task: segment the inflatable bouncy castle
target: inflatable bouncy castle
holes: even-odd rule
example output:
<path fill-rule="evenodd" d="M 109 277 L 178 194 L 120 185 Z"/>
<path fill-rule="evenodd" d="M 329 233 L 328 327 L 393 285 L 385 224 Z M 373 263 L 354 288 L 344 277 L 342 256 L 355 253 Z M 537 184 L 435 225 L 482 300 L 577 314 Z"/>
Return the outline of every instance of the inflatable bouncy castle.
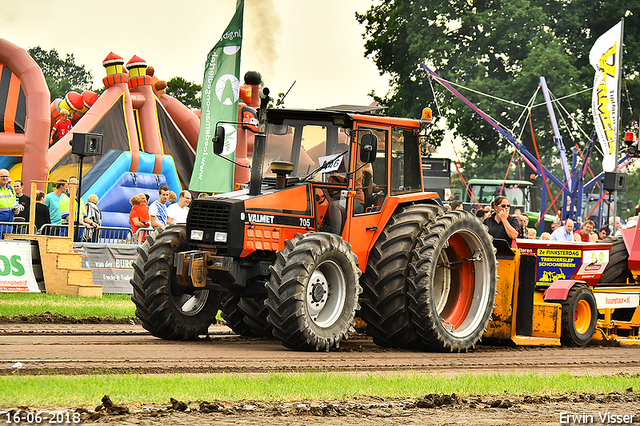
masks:
<path fill-rule="evenodd" d="M 100 201 L 98 205 L 103 213 L 103 226 L 128 228 L 129 198 L 142 192 L 151 196 L 151 202 L 157 199 L 159 186 L 167 185 L 176 193 L 188 188 L 194 161 L 200 123 L 199 114 L 165 93 L 166 82 L 158 79 L 153 69 L 141 58 L 135 55 L 125 64 L 124 59 L 112 52 L 103 61 L 106 72 L 103 82 L 105 91 L 99 96 L 89 91 L 82 93 L 70 92 L 62 99 L 57 99 L 50 103 L 48 90 L 40 69 L 27 52 L 7 41 L 0 39 L 0 168 L 9 169 L 13 181 L 20 178 L 25 184 L 25 192 L 29 193 L 31 180 L 45 180 L 54 181 L 79 175 L 79 157 L 71 153 L 70 143 L 74 132 L 103 134 L 102 155 L 84 158 L 81 194 L 84 202 L 91 193 L 97 195 Z M 255 113 L 254 107 L 259 104 L 258 91 L 259 78 L 254 75 L 251 84 L 242 86 L 240 92 L 239 119 L 248 124 L 237 129 L 239 134 L 236 161 L 247 164 L 247 150 L 252 148 Z M 69 110 L 73 126 L 72 131 L 50 147 L 48 142 L 52 125 L 58 118 L 62 108 Z M 248 182 L 248 170 L 236 167 L 236 183 Z"/>

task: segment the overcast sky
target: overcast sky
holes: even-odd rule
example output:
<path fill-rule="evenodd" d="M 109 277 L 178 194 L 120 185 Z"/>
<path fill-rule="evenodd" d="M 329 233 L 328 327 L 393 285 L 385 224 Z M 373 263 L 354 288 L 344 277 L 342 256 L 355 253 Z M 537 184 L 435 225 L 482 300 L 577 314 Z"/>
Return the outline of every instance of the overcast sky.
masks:
<path fill-rule="evenodd" d="M 101 87 L 105 71 L 101 63 L 111 50 L 124 58 L 125 64 L 135 53 L 154 67 L 158 78 L 168 80 L 176 75 L 201 85 L 207 55 L 223 33 L 235 10 L 235 0 L 209 0 L 133 2 L 129 0 L 59 2 L 48 0 L 0 0 L 0 37 L 26 49 L 38 45 L 47 50 L 55 48 L 63 58 L 67 53 L 73 53 L 77 64 L 84 64 L 94 75 L 94 87 Z M 380 95 L 388 91 L 388 77 L 379 75 L 372 60 L 364 57 L 363 27 L 355 19 L 355 11 L 364 12 L 380 0 L 245 0 L 244 41 L 242 55 L 241 78 L 248 69 L 260 71 L 273 96 L 287 90 L 292 83 L 297 82 L 284 102 L 287 107 L 315 108 L 341 104 L 368 105 L 372 100 L 366 95 L 374 88 Z"/>

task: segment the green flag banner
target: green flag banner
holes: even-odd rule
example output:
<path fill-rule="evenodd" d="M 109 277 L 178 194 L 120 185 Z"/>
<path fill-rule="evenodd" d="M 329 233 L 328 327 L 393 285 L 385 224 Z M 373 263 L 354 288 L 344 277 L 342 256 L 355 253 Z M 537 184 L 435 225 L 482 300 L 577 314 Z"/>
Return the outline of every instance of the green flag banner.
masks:
<path fill-rule="evenodd" d="M 200 192 L 222 193 L 232 191 L 234 182 L 234 164 L 219 157 L 214 153 L 212 139 L 214 135 L 216 125 L 219 121 L 236 122 L 238 114 L 238 104 L 240 83 L 239 79 L 243 24 L 244 0 L 238 0 L 234 16 L 215 47 L 209 52 L 205 66 L 204 78 L 202 86 L 201 118 L 196 157 L 190 182 L 189 189 Z M 236 125 L 226 124 L 221 124 L 225 129 L 224 149 L 221 155 L 232 160 L 235 158 L 237 135 Z"/>

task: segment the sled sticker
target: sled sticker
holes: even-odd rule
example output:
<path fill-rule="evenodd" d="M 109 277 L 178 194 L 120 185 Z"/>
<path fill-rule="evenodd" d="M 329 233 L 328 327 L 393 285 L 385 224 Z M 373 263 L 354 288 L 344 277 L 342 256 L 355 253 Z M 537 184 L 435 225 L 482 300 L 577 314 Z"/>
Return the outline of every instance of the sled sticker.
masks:
<path fill-rule="evenodd" d="M 570 279 L 581 261 L 581 250 L 563 249 L 545 249 L 539 248 L 537 251 L 537 281 L 539 284 L 548 285 L 557 280 Z"/>

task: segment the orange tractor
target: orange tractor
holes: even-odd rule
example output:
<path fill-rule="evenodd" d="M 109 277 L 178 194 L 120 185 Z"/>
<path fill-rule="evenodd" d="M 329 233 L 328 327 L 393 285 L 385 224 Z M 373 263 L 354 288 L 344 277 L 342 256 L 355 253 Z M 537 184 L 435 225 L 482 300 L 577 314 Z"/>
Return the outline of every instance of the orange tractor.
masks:
<path fill-rule="evenodd" d="M 173 225 L 148 238 L 140 248 L 132 284 L 137 317 L 151 334 L 164 339 L 191 339 L 206 334 L 219 309 L 230 328 L 244 336 L 274 336 L 290 349 L 324 351 L 334 349 L 347 337 L 356 315 L 366 321 L 366 330 L 380 346 L 463 352 L 475 346 L 490 322 L 496 291 L 496 260 L 490 236 L 483 225 L 466 211 L 445 211 L 437 194 L 424 191 L 421 167 L 420 133 L 427 120 L 381 117 L 368 108 L 340 107 L 322 110 L 266 110 L 254 146 L 249 187 L 233 192 L 193 200 L 186 225 Z M 226 136 L 219 126 L 213 143 L 218 153 Z"/>

